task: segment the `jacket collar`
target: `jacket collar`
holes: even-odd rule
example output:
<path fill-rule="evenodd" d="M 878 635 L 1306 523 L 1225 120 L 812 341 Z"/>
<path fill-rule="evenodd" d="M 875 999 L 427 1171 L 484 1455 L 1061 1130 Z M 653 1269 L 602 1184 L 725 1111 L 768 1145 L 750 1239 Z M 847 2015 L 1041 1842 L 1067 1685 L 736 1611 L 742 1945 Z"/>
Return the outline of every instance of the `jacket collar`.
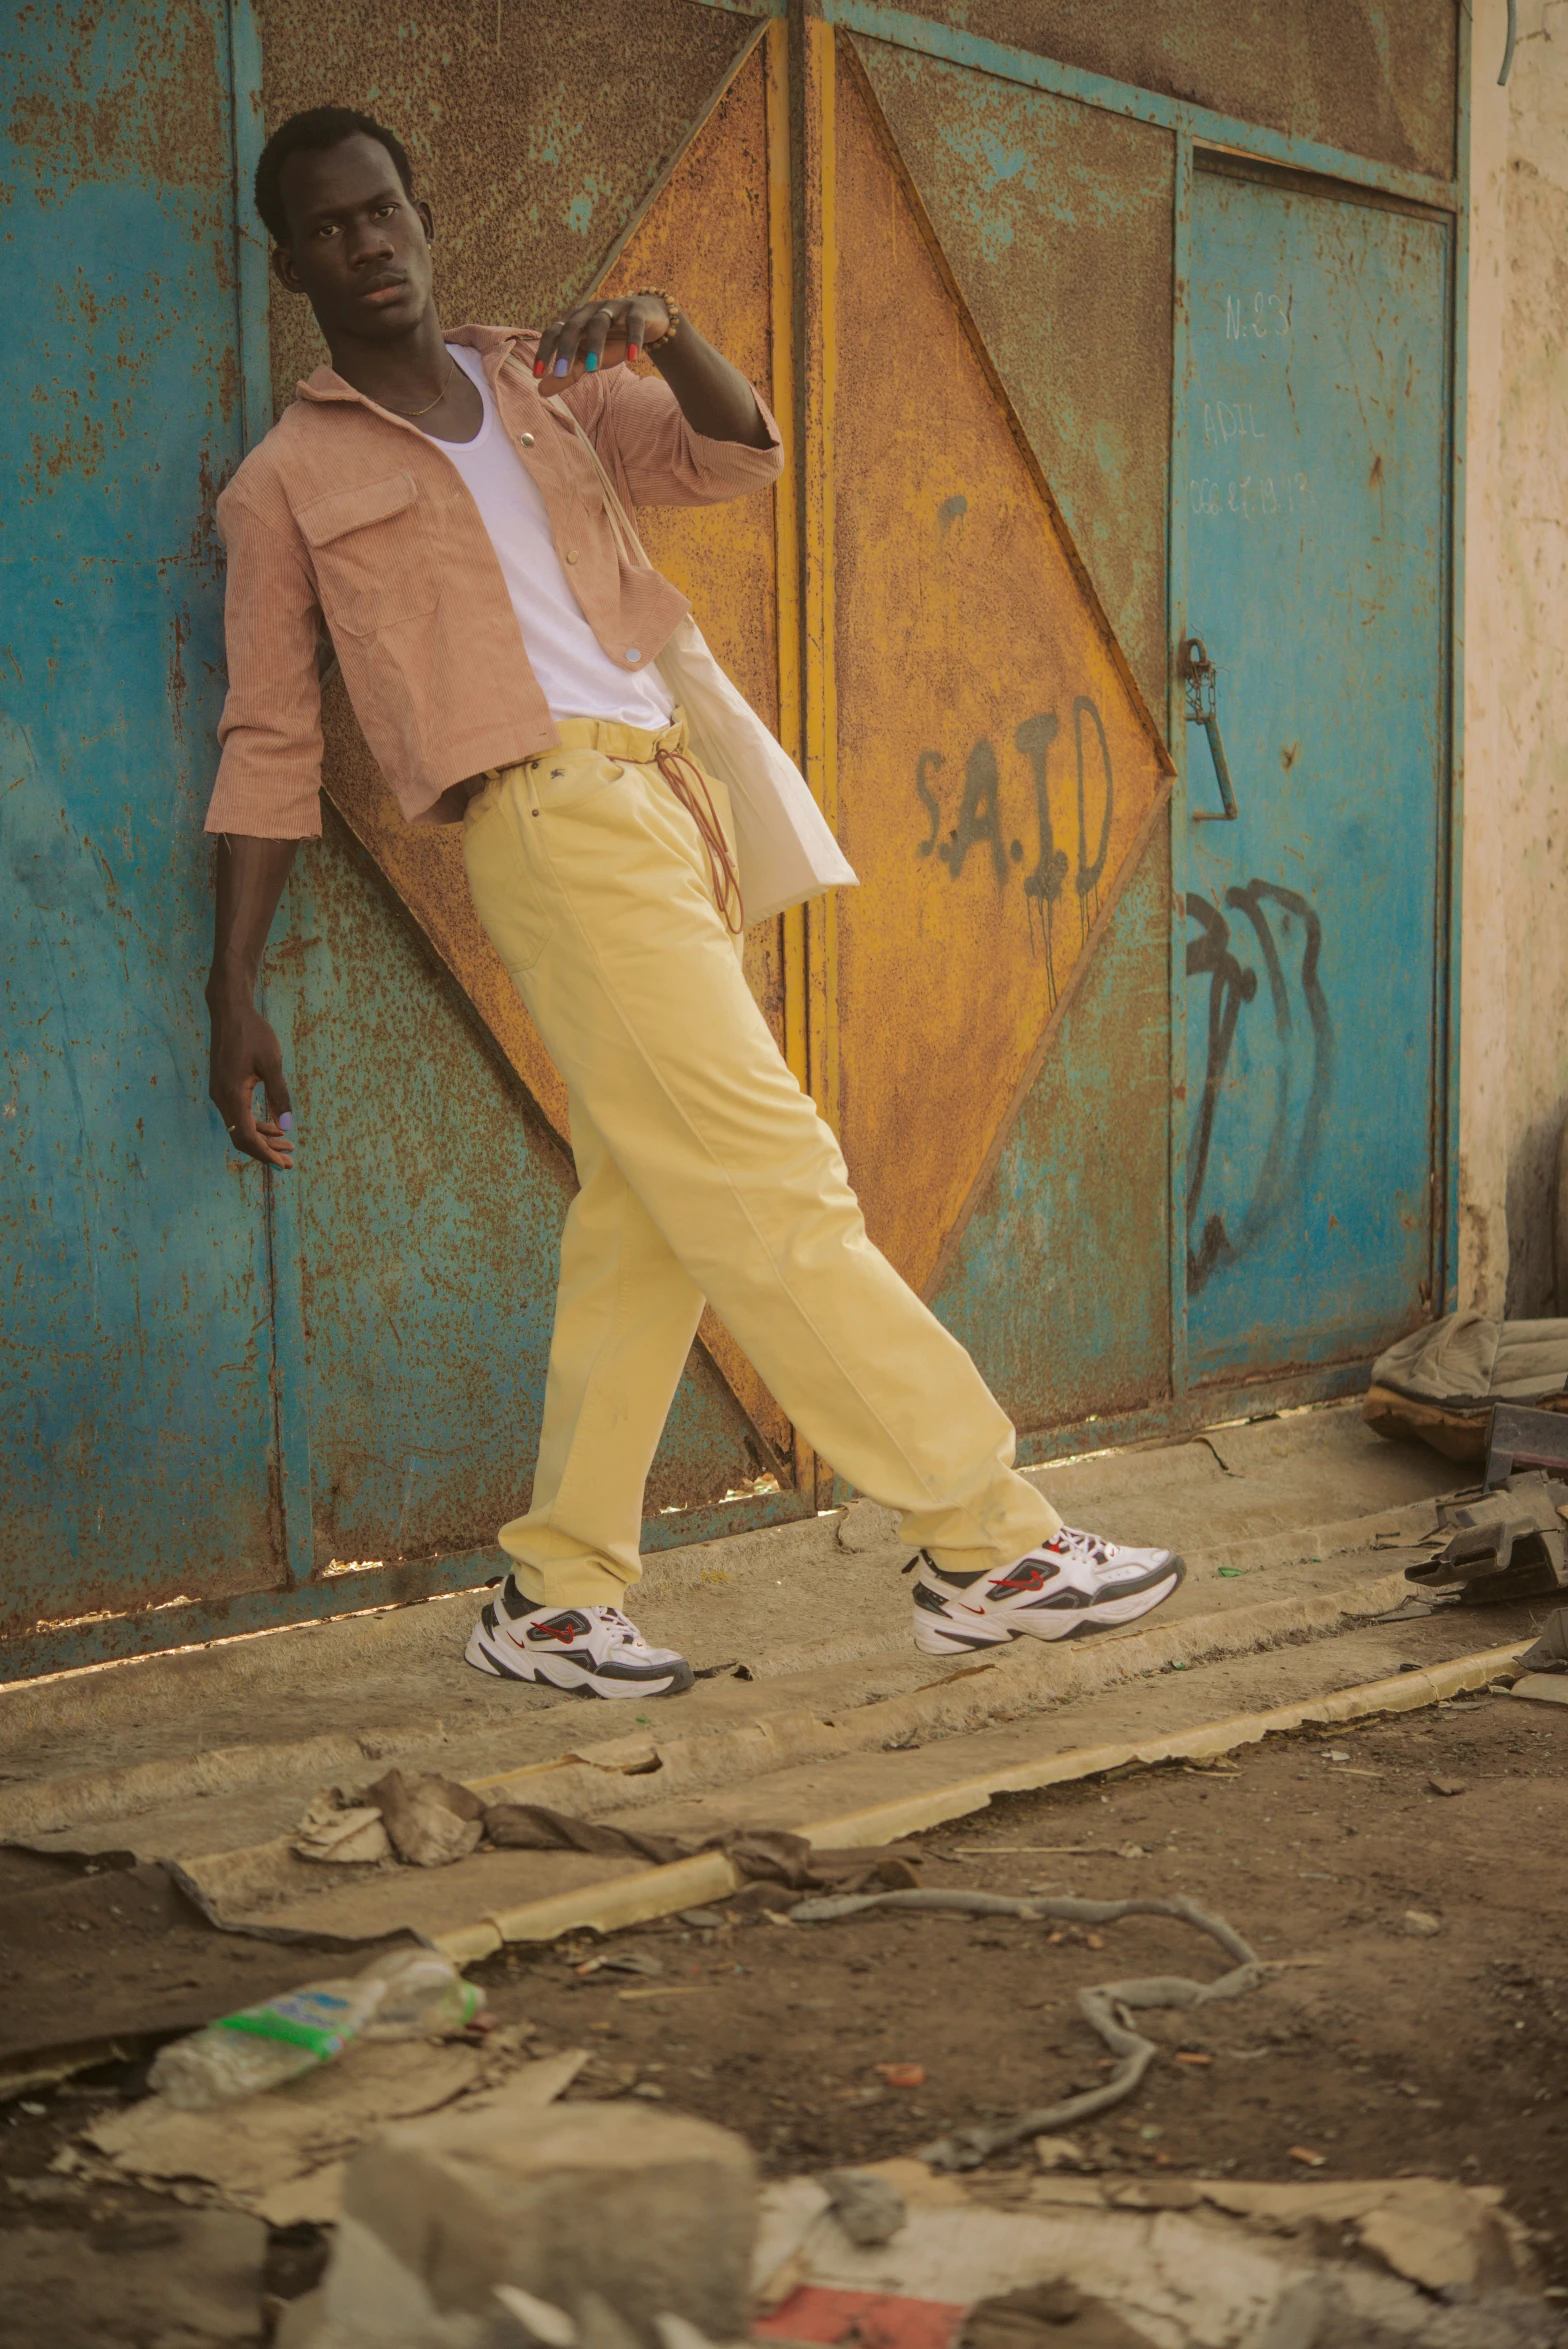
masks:
<path fill-rule="evenodd" d="M 443 333 L 445 341 L 476 349 L 481 355 L 488 380 L 494 385 L 499 369 L 528 330 L 466 323 Z M 368 407 L 378 414 L 392 414 L 348 383 L 331 366 L 322 366 L 296 385 L 296 397 L 313 403 L 352 402 Z"/>

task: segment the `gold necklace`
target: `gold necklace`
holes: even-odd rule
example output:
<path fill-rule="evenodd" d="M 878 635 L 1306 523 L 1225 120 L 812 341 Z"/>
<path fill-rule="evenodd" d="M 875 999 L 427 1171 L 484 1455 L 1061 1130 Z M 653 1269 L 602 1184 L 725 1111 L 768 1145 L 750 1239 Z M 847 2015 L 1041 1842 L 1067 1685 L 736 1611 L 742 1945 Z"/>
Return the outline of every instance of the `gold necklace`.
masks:
<path fill-rule="evenodd" d="M 435 398 L 419 410 L 409 411 L 393 408 L 392 412 L 408 420 L 414 420 L 427 414 L 445 397 L 450 385 L 451 375 L 458 372 L 456 360 L 448 352 L 449 372 Z"/>

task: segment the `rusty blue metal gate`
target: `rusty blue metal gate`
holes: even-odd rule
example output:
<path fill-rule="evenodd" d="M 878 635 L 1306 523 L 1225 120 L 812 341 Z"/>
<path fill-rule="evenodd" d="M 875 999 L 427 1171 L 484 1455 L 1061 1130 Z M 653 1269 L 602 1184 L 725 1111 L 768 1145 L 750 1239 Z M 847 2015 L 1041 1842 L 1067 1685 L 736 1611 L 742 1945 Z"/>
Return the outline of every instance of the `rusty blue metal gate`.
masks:
<path fill-rule="evenodd" d="M 1296 70 L 1296 0 L 1237 34 L 1224 1 L 1049 12 L 1063 61 L 871 0 L 599 0 L 591 13 L 424 0 L 408 38 L 346 0 L 1 0 L 0 753 L 5 1081 L 0 1097 L 0 1678 L 472 1584 L 496 1565 L 490 1529 L 524 1502 L 543 1389 L 556 1241 L 570 1190 L 563 1086 L 474 925 L 450 842 L 399 825 L 340 698 L 327 696 L 327 837 L 300 860 L 264 979 L 289 1057 L 304 1146 L 288 1183 L 226 1157 L 203 1068 L 211 876 L 201 831 L 223 685 L 216 492 L 320 353 L 301 307 L 272 302 L 247 187 L 263 123 L 328 96 L 361 100 L 404 130 L 439 216 L 446 315 L 539 317 L 591 283 L 669 283 L 772 395 L 794 458 L 774 504 L 647 519 L 655 558 L 691 591 L 729 666 L 797 753 L 868 873 L 898 864 L 880 905 L 800 910 L 748 941 L 748 975 L 792 1065 L 837 1121 L 878 1232 L 992 1380 L 1031 1458 L 1350 1389 L 1374 1346 L 1448 1299 L 1453 1152 L 1446 1125 L 1453 353 L 1462 343 L 1466 19 L 1438 0 L 1315 0 L 1323 53 L 1362 61 L 1316 82 Z M 681 1387 L 650 1490 L 645 1548 L 804 1514 L 837 1489 L 711 1318 Z M 1168 687 L 1177 642 L 1203 638 L 1238 815 L 1222 822 L 1208 743 Z M 947 596 L 912 686 L 874 649 L 854 592 L 882 564 L 900 628 Z M 1069 608 L 1092 617 L 1098 684 L 1044 658 Z M 912 457 L 887 464 L 865 387 L 900 390 Z M 927 324 L 912 342 L 882 313 L 893 252 Z M 897 934 L 897 903 L 916 907 L 927 976 Z M 1070 592 L 1027 560 L 1031 545 L 1073 569 Z M 1182 776 L 1167 809 L 1161 724 Z"/>
<path fill-rule="evenodd" d="M 123 3 L 105 11 L 10 9 L 0 36 L 7 235 L 0 239 L 0 498 L 0 845 L 6 882 L 3 960 L 5 1071 L 0 1120 L 0 1245 L 4 1245 L 4 1615 L 14 1627 L 157 1607 L 191 1590 L 215 1597 L 272 1579 L 279 1548 L 267 1228 L 259 1169 L 224 1176 L 205 1097 L 201 988 L 210 934 L 208 859 L 201 832 L 223 668 L 213 497 L 241 453 L 227 11 L 217 0 Z"/>
<path fill-rule="evenodd" d="M 1194 183 L 1187 384 L 1184 636 L 1201 646 L 1215 675 L 1196 680 L 1234 793 L 1231 816 L 1207 735 L 1188 726 L 1186 1231 L 1188 1367 L 1195 1380 L 1364 1356 L 1431 1314 L 1437 1217 L 1433 1157 L 1439 1103 L 1447 725 L 1450 224 L 1439 217 L 1200 155 Z"/>
<path fill-rule="evenodd" d="M 5 1299 L 0 1433 L 0 1677 L 471 1584 L 495 1569 L 494 1524 L 525 1506 L 549 1341 L 555 1248 L 572 1186 L 568 1159 L 396 892 L 335 814 L 293 883 L 263 985 L 286 1039 L 307 1145 L 289 1183 L 228 1155 L 206 1092 L 203 984 L 211 937 L 210 852 L 202 830 L 224 685 L 216 494 L 271 418 L 265 254 L 251 218 L 250 179 L 261 137 L 261 31 L 246 0 L 122 0 L 108 9 L 9 7 L 0 19 L 0 177 L 7 203 L 0 276 L 8 332 L 0 372 L 0 841 L 8 882 L 1 963 L 6 1059 L 0 1110 L 0 1281 Z M 812 1509 L 712 1361 L 694 1353 L 649 1490 L 648 1548 Z M 623 210 L 647 201 L 756 31 L 694 7 L 666 55 L 662 108 L 638 124 Z M 585 264 L 578 234 L 556 284 L 513 299 L 522 315 L 564 298 Z M 526 36 L 582 73 L 567 23 Z M 599 258 L 622 222 L 596 226 Z"/>

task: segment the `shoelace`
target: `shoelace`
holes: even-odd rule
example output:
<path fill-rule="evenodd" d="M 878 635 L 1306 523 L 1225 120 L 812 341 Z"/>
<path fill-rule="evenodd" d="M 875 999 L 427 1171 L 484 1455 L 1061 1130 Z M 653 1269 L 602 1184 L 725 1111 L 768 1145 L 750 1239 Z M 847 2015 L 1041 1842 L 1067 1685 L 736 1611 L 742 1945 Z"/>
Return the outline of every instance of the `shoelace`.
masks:
<path fill-rule="evenodd" d="M 656 764 L 673 794 L 694 820 L 706 852 L 715 904 L 732 936 L 739 936 L 746 926 L 739 878 L 705 780 L 698 766 L 682 752 L 660 749 L 656 753 Z"/>
<path fill-rule="evenodd" d="M 1082 1530 L 1063 1525 L 1060 1530 L 1059 1538 L 1074 1552 L 1089 1559 L 1093 1564 L 1102 1565 L 1110 1562 L 1110 1544 Z"/>
<path fill-rule="evenodd" d="M 637 1646 L 644 1644 L 641 1635 L 633 1624 L 617 1608 L 606 1606 L 599 1610 L 602 1619 L 618 1632 L 622 1644 Z"/>

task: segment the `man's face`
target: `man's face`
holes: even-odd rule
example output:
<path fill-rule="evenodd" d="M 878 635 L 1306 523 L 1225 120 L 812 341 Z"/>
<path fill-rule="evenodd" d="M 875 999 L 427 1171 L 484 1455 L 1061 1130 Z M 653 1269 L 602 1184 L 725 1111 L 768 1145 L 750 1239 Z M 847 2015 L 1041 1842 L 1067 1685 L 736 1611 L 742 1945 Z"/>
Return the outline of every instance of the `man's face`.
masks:
<path fill-rule="evenodd" d="M 375 139 L 356 133 L 328 150 L 290 154 L 283 165 L 280 189 L 290 228 L 290 244 L 274 252 L 273 266 L 282 284 L 307 296 L 329 344 L 339 335 L 386 342 L 409 332 L 423 318 L 431 299 L 430 214 L 427 206 L 406 195 L 389 152 Z"/>

